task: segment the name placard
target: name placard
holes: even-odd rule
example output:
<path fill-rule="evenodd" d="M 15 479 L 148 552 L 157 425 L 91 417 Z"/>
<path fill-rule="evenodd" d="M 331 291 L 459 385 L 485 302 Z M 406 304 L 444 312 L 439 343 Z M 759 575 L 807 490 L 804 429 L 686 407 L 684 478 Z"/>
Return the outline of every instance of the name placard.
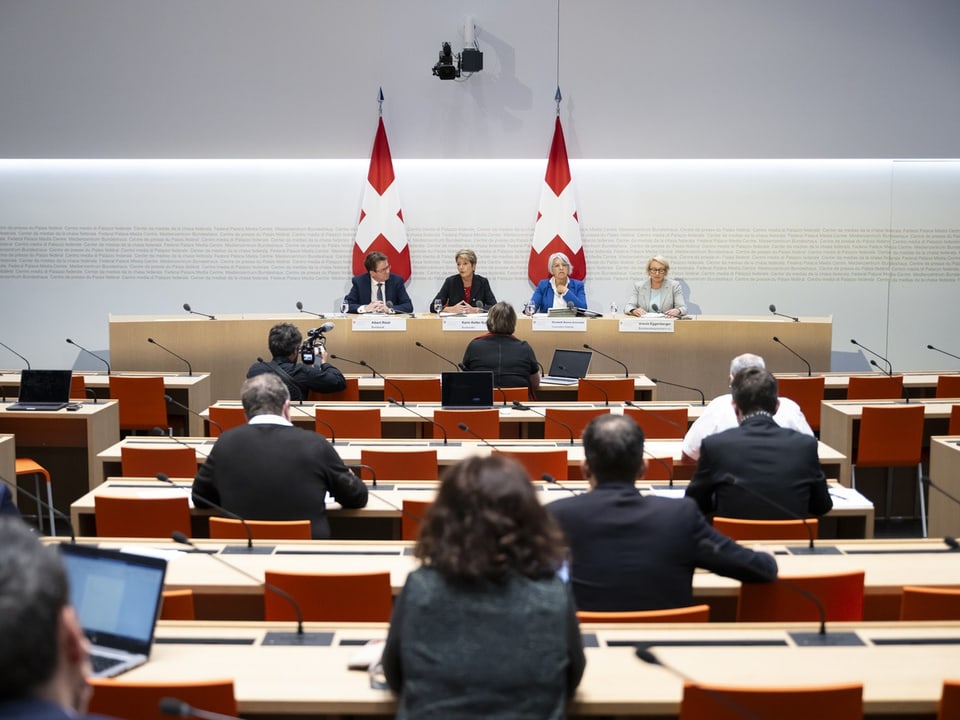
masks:
<path fill-rule="evenodd" d="M 406 316 L 401 316 L 379 315 L 371 314 L 358 316 L 352 319 L 352 327 L 353 331 L 389 331 L 402 332 L 407 329 L 407 320 Z"/>
<path fill-rule="evenodd" d="M 570 332 L 586 332 L 587 328 L 587 318 L 581 317 L 560 317 L 534 316 L 532 319 L 532 330 L 537 331 Z"/>
<path fill-rule="evenodd" d="M 443 331 L 466 331 L 483 333 L 487 332 L 487 314 L 474 314 L 472 315 L 463 315 L 442 317 L 442 327 Z"/>
<path fill-rule="evenodd" d="M 632 318 L 621 318 L 619 321 L 619 332 L 645 332 L 674 333 L 675 322 L 673 319 L 665 317 L 648 317 L 647 316 Z"/>

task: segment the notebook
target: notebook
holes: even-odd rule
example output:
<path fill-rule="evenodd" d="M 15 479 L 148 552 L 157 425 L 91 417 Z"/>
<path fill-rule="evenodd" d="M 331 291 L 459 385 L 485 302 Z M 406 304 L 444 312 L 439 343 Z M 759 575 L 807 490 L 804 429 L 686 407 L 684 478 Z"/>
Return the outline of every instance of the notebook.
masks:
<path fill-rule="evenodd" d="M 557 349 L 554 353 L 548 374 L 541 379 L 541 383 L 563 385 L 574 385 L 578 384 L 578 379 L 586 375 L 592 356 L 592 351 Z"/>
<path fill-rule="evenodd" d="M 25 370 L 21 374 L 18 402 L 8 406 L 7 410 L 53 411 L 60 410 L 69 404 L 72 370 Z"/>
<path fill-rule="evenodd" d="M 464 371 L 462 372 L 441 372 L 441 407 L 445 409 L 480 409 L 493 407 L 493 371 Z"/>
<path fill-rule="evenodd" d="M 90 653 L 94 677 L 112 677 L 146 662 L 150 654 L 156 622 L 160 608 L 167 561 L 165 559 L 76 544 L 61 544 L 60 553 L 68 574 L 71 600 L 85 634 L 91 645 Z"/>

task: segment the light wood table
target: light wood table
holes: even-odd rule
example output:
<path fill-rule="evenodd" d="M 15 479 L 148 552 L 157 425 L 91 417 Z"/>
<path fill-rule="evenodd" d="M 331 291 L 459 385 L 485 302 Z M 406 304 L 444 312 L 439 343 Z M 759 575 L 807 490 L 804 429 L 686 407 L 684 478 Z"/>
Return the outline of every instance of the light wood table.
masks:
<path fill-rule="evenodd" d="M 943 372 L 914 372 L 894 373 L 903 376 L 903 384 L 912 399 L 930 398 L 935 396 L 937 382 L 940 375 L 957 375 L 958 371 L 947 371 Z M 813 376 L 823 376 L 825 380 L 824 391 L 824 399 L 846 399 L 847 389 L 851 377 L 875 377 L 882 374 L 878 372 L 865 372 L 852 373 L 834 372 L 813 372 Z M 808 377 L 807 372 L 777 372 L 773 374 L 778 378 L 795 378 Z"/>
<path fill-rule="evenodd" d="M 929 475 L 932 483 L 938 487 L 929 489 L 929 508 L 928 531 L 931 537 L 948 535 L 955 537 L 960 534 L 960 436 L 931 438 Z M 950 494 L 952 498 L 943 495 L 937 488 Z"/>

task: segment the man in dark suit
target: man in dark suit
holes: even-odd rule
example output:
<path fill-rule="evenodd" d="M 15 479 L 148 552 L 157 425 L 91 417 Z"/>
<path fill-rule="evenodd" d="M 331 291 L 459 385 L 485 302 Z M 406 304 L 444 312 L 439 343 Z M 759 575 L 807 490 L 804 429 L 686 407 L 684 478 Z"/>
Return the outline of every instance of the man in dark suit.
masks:
<path fill-rule="evenodd" d="M 365 507 L 368 497 L 367 487 L 345 465 L 333 446 L 318 433 L 293 426 L 290 420 L 290 397 L 286 386 L 277 375 L 265 373 L 246 380 L 242 389 L 242 403 L 249 423 L 228 430 L 219 437 L 206 461 L 199 466 L 193 485 L 193 500 L 198 507 L 204 507 L 206 500 L 221 506 L 247 520 L 311 520 L 313 539 L 329 538 L 330 529 L 325 510 L 325 497 L 328 491 L 336 501 L 346 508 Z"/>
<path fill-rule="evenodd" d="M 351 289 L 345 299 L 349 313 L 383 313 L 391 311 L 413 313 L 413 305 L 406 290 L 403 278 L 390 272 L 390 264 L 386 255 L 377 251 L 372 251 L 364 258 L 364 266 L 367 272 L 353 277 Z"/>
<path fill-rule="evenodd" d="M 745 582 L 769 582 L 777 577 L 777 564 L 771 553 L 748 550 L 713 529 L 690 500 L 641 495 L 634 483 L 644 473 L 643 432 L 631 418 L 609 414 L 596 417 L 582 433 L 585 458 L 581 469 L 592 490 L 548 505 L 567 537 L 571 553 L 571 582 L 578 609 L 590 611 L 633 611 L 680 607 L 693 605 L 692 574 L 697 566 Z"/>
<path fill-rule="evenodd" d="M 818 443 L 814 437 L 778 425 L 773 416 L 778 406 L 776 378 L 764 369 L 751 366 L 740 371 L 734 377 L 731 385 L 733 402 L 740 426 L 704 438 L 696 471 L 686 491 L 686 496 L 694 499 L 704 513 L 744 519 L 776 520 L 823 515 L 833 507 L 818 456 Z"/>
<path fill-rule="evenodd" d="M 346 380 L 338 368 L 326 362 L 328 353 L 323 345 L 314 345 L 314 364 L 297 363 L 303 335 L 296 326 L 290 323 L 280 323 L 271 328 L 268 338 L 268 344 L 272 357 L 270 362 L 257 361 L 248 369 L 247 378 L 268 372 L 279 375 L 287 385 L 294 400 L 305 400 L 310 390 L 320 393 L 332 393 L 344 390 L 347 385 Z"/>

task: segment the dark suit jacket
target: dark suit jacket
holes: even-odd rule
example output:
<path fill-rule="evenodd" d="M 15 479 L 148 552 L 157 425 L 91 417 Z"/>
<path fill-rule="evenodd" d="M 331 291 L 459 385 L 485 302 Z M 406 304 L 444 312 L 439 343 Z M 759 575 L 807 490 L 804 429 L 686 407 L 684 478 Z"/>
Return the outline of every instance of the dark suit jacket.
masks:
<path fill-rule="evenodd" d="M 547 506 L 567 536 L 571 553 L 571 581 L 578 609 L 590 611 L 637 611 L 693 605 L 692 580 L 694 569 L 698 567 L 746 582 L 767 582 L 777 578 L 777 565 L 772 556 L 744 548 L 713 529 L 693 503 L 687 500 L 641 495 L 631 482 L 600 482 L 592 491 L 553 502 Z"/>
<path fill-rule="evenodd" d="M 0 719 L 33 720 L 112 720 L 111 718 L 101 715 L 77 715 L 73 713 L 69 713 L 62 707 L 54 703 L 38 699 L 22 698 L 10 700 L 0 700 Z"/>
<path fill-rule="evenodd" d="M 694 499 L 704 513 L 744 519 L 787 519 L 823 515 L 833 507 L 818 457 L 817 440 L 813 437 L 778 425 L 769 415 L 755 415 L 746 419 L 737 427 L 704 438 L 696 471 L 685 493 Z M 737 485 L 730 484 L 731 477 L 736 479 Z"/>
<path fill-rule="evenodd" d="M 12 494 L 6 485 L 0 484 L 0 515 L 19 515 L 18 509 L 13 502 Z"/>
<path fill-rule="evenodd" d="M 384 302 L 392 302 L 395 311 L 413 313 L 413 305 L 406 290 L 403 277 L 391 273 L 384 285 Z M 351 288 L 346 298 L 349 313 L 357 313 L 359 306 L 369 304 L 373 298 L 371 296 L 371 281 L 369 273 L 366 272 L 353 278 Z"/>
<path fill-rule="evenodd" d="M 340 370 L 334 366 L 327 363 L 308 365 L 291 362 L 288 358 L 274 357 L 269 363 L 263 362 L 256 362 L 250 367 L 246 376 L 248 378 L 269 372 L 276 374 L 287 384 L 293 402 L 307 399 L 308 391 L 312 390 L 321 393 L 330 393 L 342 391 L 346 388 L 346 381 Z"/>
<path fill-rule="evenodd" d="M 440 290 L 435 297 L 443 301 L 444 306 L 454 305 L 465 300 L 465 291 L 461 276 L 457 274 L 446 278 Z M 497 301 L 490 287 L 489 280 L 474 273 L 471 288 L 471 305 L 476 306 L 476 301 L 480 300 L 485 311 L 493 306 Z"/>
<path fill-rule="evenodd" d="M 247 520 L 311 520 L 313 539 L 323 539 L 331 536 L 323 502 L 327 491 L 344 507 L 357 508 L 366 506 L 368 494 L 366 486 L 348 470 L 331 444 L 320 435 L 310 430 L 276 424 L 247 424 L 227 430 L 219 437 L 206 461 L 199 466 L 193 485 L 193 496 L 196 506 L 204 508 L 204 497 Z"/>

